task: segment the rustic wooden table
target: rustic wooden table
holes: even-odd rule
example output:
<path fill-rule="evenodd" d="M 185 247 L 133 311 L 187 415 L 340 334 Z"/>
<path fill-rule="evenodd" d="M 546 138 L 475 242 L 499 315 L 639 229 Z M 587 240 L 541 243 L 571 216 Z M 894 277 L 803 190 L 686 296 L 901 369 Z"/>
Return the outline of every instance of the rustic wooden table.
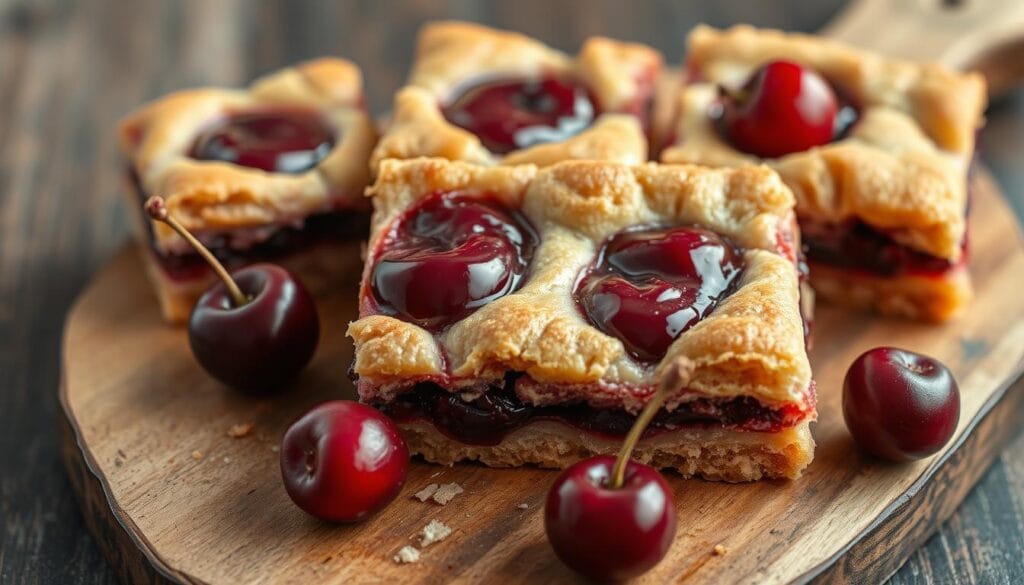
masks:
<path fill-rule="evenodd" d="M 842 2 L 762 2 L 754 9 L 740 0 L 711 3 L 633 3 L 533 0 L 500 3 L 463 1 L 339 2 L 327 7 L 312 1 L 283 0 L 256 5 L 237 0 L 188 2 L 127 0 L 0 0 L 0 526 L 0 583 L 112 583 L 116 580 L 86 530 L 57 456 L 55 427 L 61 329 L 67 308 L 89 278 L 127 237 L 126 216 L 119 202 L 121 167 L 111 132 L 118 117 L 141 102 L 183 85 L 238 84 L 279 65 L 322 54 L 345 55 L 362 65 L 368 77 L 368 99 L 377 112 L 384 109 L 407 68 L 417 27 L 424 20 L 444 17 L 469 19 L 520 30 L 571 51 L 588 35 L 601 34 L 650 43 L 678 62 L 686 29 L 701 21 L 722 26 L 741 21 L 796 30 L 816 30 L 831 18 Z M 896 583 L 937 582 L 1024 583 L 1024 435 L 1006 449 L 950 521 L 891 579 Z M 1024 91 L 994 102 L 981 138 L 982 158 L 1001 183 L 1019 217 L 1024 214 Z"/>

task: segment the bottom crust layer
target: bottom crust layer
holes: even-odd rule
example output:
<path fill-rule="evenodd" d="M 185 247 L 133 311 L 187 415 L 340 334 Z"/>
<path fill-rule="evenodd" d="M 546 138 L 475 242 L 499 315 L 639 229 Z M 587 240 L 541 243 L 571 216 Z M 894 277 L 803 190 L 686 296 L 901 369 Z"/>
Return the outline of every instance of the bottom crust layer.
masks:
<path fill-rule="evenodd" d="M 660 469 L 672 468 L 685 477 L 699 477 L 709 480 L 741 482 L 772 478 L 797 479 L 813 458 L 814 442 L 809 429 L 809 421 L 776 433 L 741 432 L 717 428 L 695 428 L 663 433 L 641 441 L 634 452 L 634 459 Z M 493 467 L 512 467 L 532 465 L 548 468 L 564 468 L 584 458 L 600 454 L 617 454 L 622 441 L 597 436 L 555 421 L 537 421 L 515 430 L 494 446 L 467 445 L 448 438 L 427 421 L 409 421 L 398 424 L 411 451 L 422 456 L 430 462 L 448 465 L 464 460 L 474 460 Z"/>
<path fill-rule="evenodd" d="M 313 296 L 322 295 L 348 282 L 357 282 L 361 274 L 360 242 L 356 240 L 325 242 L 297 251 L 274 263 L 283 266 L 297 276 Z M 159 301 L 164 319 L 170 323 L 179 324 L 187 321 L 197 300 L 217 279 L 211 270 L 201 278 L 183 280 L 170 278 L 164 271 L 148 246 L 139 245 L 148 276 L 154 288 Z"/>
<path fill-rule="evenodd" d="M 884 315 L 940 322 L 956 317 L 967 307 L 973 295 L 967 266 L 960 266 L 940 276 L 928 276 L 910 275 L 886 277 L 845 270 L 813 262 L 810 271 L 810 283 L 820 298 L 833 303 L 856 308 L 872 309 Z"/>

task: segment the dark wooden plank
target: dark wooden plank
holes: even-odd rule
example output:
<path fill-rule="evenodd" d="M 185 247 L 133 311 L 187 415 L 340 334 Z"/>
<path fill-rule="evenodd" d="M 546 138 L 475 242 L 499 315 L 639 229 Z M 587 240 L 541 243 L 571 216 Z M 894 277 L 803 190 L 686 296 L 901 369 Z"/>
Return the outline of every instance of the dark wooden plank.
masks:
<path fill-rule="evenodd" d="M 619 3 L 614 1 L 555 3 L 545 0 L 520 0 L 503 6 L 487 2 L 377 2 L 370 0 L 331 3 L 277 1 L 261 6 L 239 2 L 0 0 L 0 526 L 0 582 L 113 583 L 113 578 L 83 526 L 58 460 L 54 424 L 58 341 L 65 310 L 86 281 L 125 237 L 124 214 L 118 203 L 118 163 L 109 131 L 118 116 L 140 102 L 180 86 L 203 83 L 236 83 L 297 58 L 326 53 L 350 55 L 368 70 L 370 102 L 382 110 L 404 76 L 417 23 L 429 18 L 460 17 L 522 29 L 568 49 L 587 34 L 598 33 L 649 42 L 677 61 L 686 29 L 700 20 L 723 26 L 737 21 L 811 31 L 827 21 L 841 2 L 745 1 Z M 974 577 L 999 582 L 1024 581 L 1024 560 L 1018 551 L 1024 529 L 1001 517 L 1024 508 L 1024 442 L 1022 438 L 1003 454 L 955 516 L 893 579 L 900 584 L 933 580 L 965 582 Z M 1024 214 L 1024 94 L 1018 94 L 995 106 L 982 137 L 984 161 L 1001 181 L 1018 214 Z M 555 4 L 573 4 L 580 9 L 552 11 Z"/>

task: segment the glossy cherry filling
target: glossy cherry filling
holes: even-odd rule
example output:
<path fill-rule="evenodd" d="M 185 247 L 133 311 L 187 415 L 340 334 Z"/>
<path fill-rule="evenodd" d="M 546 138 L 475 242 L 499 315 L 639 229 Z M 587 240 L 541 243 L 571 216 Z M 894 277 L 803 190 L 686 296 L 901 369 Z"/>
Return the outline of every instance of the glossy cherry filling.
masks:
<path fill-rule="evenodd" d="M 284 110 L 253 111 L 233 113 L 214 123 L 197 136 L 189 153 L 193 159 L 223 161 L 271 172 L 294 174 L 304 172 L 317 165 L 332 149 L 336 141 L 335 131 L 320 112 L 303 108 L 291 107 Z"/>
<path fill-rule="evenodd" d="M 538 237 L 524 216 L 500 204 L 497 198 L 473 196 L 456 193 L 436 193 L 425 198 L 406 212 L 383 240 L 370 276 L 373 298 L 378 312 L 397 316 L 422 326 L 437 329 L 464 318 L 478 308 L 516 290 L 526 272 Z"/>
<path fill-rule="evenodd" d="M 852 220 L 837 224 L 808 221 L 800 221 L 803 241 L 808 261 L 845 269 L 861 271 L 880 276 L 889 277 L 904 275 L 940 276 L 958 265 L 954 262 L 912 249 L 896 242 L 886 233 L 876 229 L 859 220 Z M 966 237 L 963 245 L 966 250 Z"/>
<path fill-rule="evenodd" d="M 561 422 L 587 432 L 615 439 L 625 437 L 637 417 L 621 409 L 598 409 L 581 402 L 547 406 L 534 406 L 522 402 L 513 389 L 520 375 L 509 373 L 503 386 L 489 386 L 479 397 L 471 401 L 464 401 L 459 393 L 450 392 L 433 382 L 421 382 L 392 401 L 374 405 L 398 423 L 425 419 L 447 436 L 464 444 L 491 446 L 498 444 L 510 433 L 530 423 L 544 420 Z M 769 407 L 750 397 L 718 398 L 700 397 L 681 404 L 672 411 L 663 410 L 657 414 L 645 432 L 645 437 L 687 428 L 722 427 L 733 430 L 756 432 L 776 432 L 793 426 L 806 418 L 810 407 L 788 404 L 778 408 Z M 809 394 L 812 404 L 814 392 L 812 384 Z"/>
<path fill-rule="evenodd" d="M 632 230 L 616 234 L 604 246 L 595 264 L 581 280 L 575 292 L 576 299 L 585 316 L 599 329 L 622 340 L 630 353 L 641 361 L 656 361 L 663 357 L 669 345 L 682 333 L 710 314 L 720 301 L 733 292 L 743 267 L 742 254 L 729 240 L 711 231 L 697 226 Z"/>
<path fill-rule="evenodd" d="M 443 114 L 448 121 L 475 134 L 489 151 L 500 154 L 537 145 L 565 140 L 588 128 L 599 113 L 599 108 L 585 86 L 568 78 L 546 77 L 539 79 L 507 79 L 489 80 L 470 87 L 449 103 L 442 107 Z"/>
<path fill-rule="evenodd" d="M 263 239 L 255 242 L 245 242 L 244 246 L 234 241 L 230 232 L 201 238 L 207 247 L 229 271 L 259 262 L 279 263 L 301 250 L 324 244 L 364 240 L 368 237 L 370 213 L 360 210 L 339 210 L 310 215 L 298 224 L 277 227 Z M 204 278 L 211 273 L 207 262 L 191 250 L 181 254 L 168 254 L 156 248 L 151 222 L 146 216 L 143 221 L 148 233 L 150 249 L 159 263 L 164 274 L 172 280 L 185 281 Z M 148 198 L 134 170 L 129 168 L 128 179 L 139 198 L 141 211 L 143 202 Z"/>

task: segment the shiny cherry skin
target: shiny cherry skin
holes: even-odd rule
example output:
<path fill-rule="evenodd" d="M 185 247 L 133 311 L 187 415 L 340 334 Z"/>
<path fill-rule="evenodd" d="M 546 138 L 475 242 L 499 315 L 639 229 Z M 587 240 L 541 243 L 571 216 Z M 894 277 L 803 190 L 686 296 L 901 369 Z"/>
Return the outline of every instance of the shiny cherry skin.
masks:
<path fill-rule="evenodd" d="M 649 466 L 633 461 L 626 465 L 624 485 L 618 489 L 607 488 L 616 459 L 610 456 L 598 456 L 578 462 L 561 473 L 549 490 L 545 510 L 545 530 L 555 553 L 566 565 L 585 576 L 600 581 L 619 581 L 638 576 L 655 566 L 664 557 L 672 542 L 676 531 L 676 515 L 672 492 L 662 475 Z"/>
<path fill-rule="evenodd" d="M 299 508 L 316 517 L 333 522 L 353 522 L 362 520 L 383 508 L 397 496 L 404 484 L 409 462 L 409 452 L 394 423 L 374 408 L 352 401 L 337 400 L 318 405 L 305 414 L 286 431 L 280 451 L 282 476 L 287 493 Z"/>
<path fill-rule="evenodd" d="M 595 105 L 584 86 L 567 79 L 550 77 L 537 80 L 508 79 L 487 81 L 471 87 L 442 109 L 446 120 L 475 134 L 489 151 L 500 154 L 540 144 L 565 140 L 590 126 L 597 113 Z"/>
<path fill-rule="evenodd" d="M 447 194 L 434 194 L 407 213 L 383 245 L 382 252 L 373 268 L 371 278 L 373 294 L 382 311 L 394 314 L 425 327 L 440 328 L 466 316 L 476 309 L 515 290 L 525 272 L 536 241 L 536 235 L 523 217 L 505 208 L 496 200 Z"/>
<path fill-rule="evenodd" d="M 740 150 L 761 157 L 774 158 L 829 143 L 834 139 L 840 106 L 836 95 L 828 82 L 817 73 L 794 62 L 780 60 L 767 63 L 759 69 L 739 92 L 724 97 L 721 121 L 729 140 Z"/>
<path fill-rule="evenodd" d="M 663 357 L 668 347 L 677 337 L 709 314 L 719 302 L 731 293 L 742 269 L 742 255 L 730 242 L 712 231 L 696 227 L 679 227 L 668 229 L 661 228 L 623 232 L 612 237 L 606 245 L 597 265 L 582 280 L 575 294 L 583 312 L 596 327 L 622 340 L 631 354 L 640 360 L 655 361 Z"/>
<path fill-rule="evenodd" d="M 283 110 L 240 112 L 229 115 L 208 128 L 197 137 L 190 153 L 191 157 L 200 160 L 224 161 L 269 172 L 286 173 L 302 173 L 317 165 L 333 147 L 335 140 L 335 132 L 319 111 L 294 107 Z"/>
<path fill-rule="evenodd" d="M 957 383 L 948 368 L 937 360 L 910 351 L 888 347 L 880 347 L 865 352 L 852 363 L 845 377 L 843 391 L 843 411 L 847 426 L 857 443 L 868 452 L 882 459 L 897 462 L 913 461 L 936 453 L 950 440 L 958 424 L 960 411 L 960 399 Z"/>
<path fill-rule="evenodd" d="M 188 327 L 189 341 L 194 355 L 203 368 L 215 378 L 227 385 L 243 391 L 259 394 L 281 391 L 307 365 L 313 354 L 319 338 L 319 322 L 315 303 L 303 284 L 284 268 L 270 264 L 255 264 L 233 272 L 232 277 L 249 301 L 237 307 L 223 282 L 218 282 L 202 295 L 192 311 Z"/>

